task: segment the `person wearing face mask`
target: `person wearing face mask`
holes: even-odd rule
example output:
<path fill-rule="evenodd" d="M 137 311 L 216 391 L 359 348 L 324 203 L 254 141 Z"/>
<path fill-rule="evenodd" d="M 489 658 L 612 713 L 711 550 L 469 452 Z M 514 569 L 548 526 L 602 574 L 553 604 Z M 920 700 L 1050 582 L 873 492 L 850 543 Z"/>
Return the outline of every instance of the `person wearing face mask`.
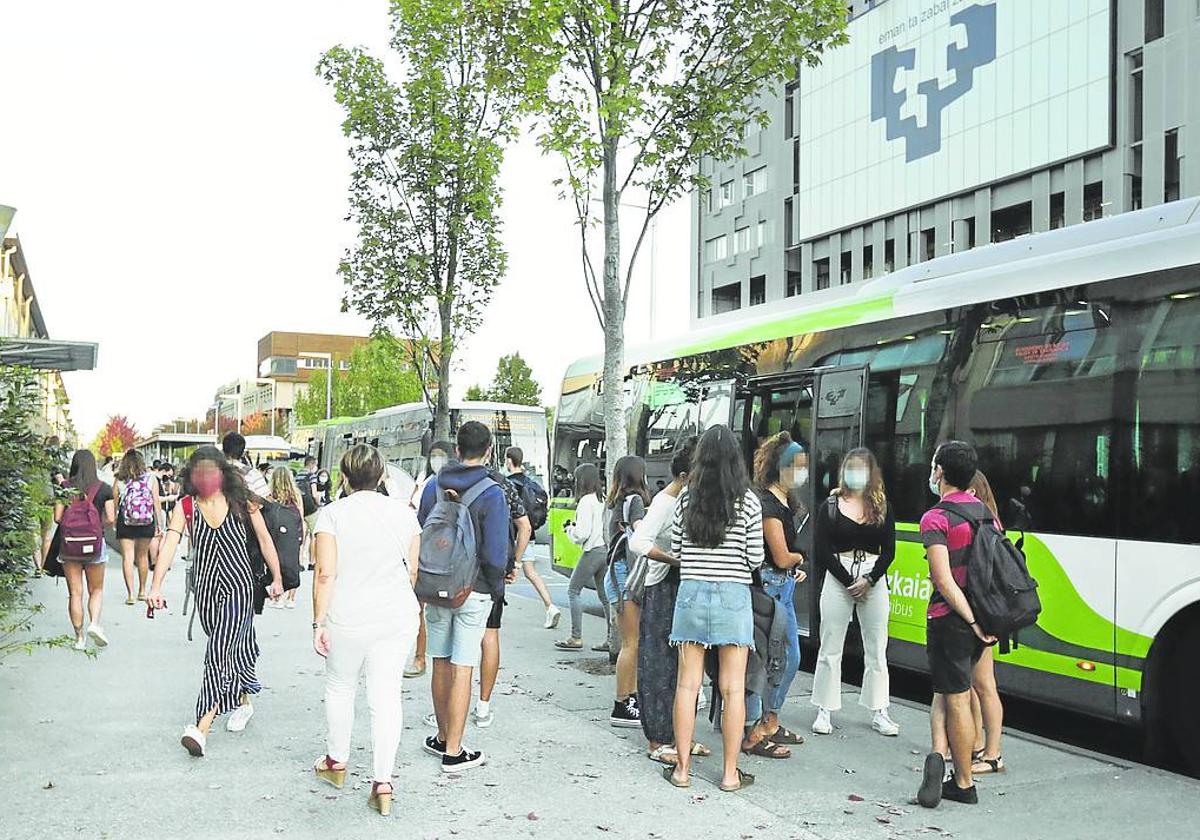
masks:
<path fill-rule="evenodd" d="M 323 469 L 318 472 L 314 488 L 316 492 L 316 500 L 319 507 L 327 505 L 332 501 L 333 487 L 328 470 Z"/>
<path fill-rule="evenodd" d="M 247 544 L 248 536 L 254 535 L 272 581 L 266 592 L 273 601 L 282 595 L 282 579 L 277 554 L 258 502 L 254 500 L 242 477 L 242 471 L 213 446 L 203 446 L 191 456 L 184 477 L 185 495 L 173 511 L 147 599 L 150 610 L 166 608 L 161 588 L 185 529 L 188 533 L 195 581 L 195 608 L 207 638 L 202 683 L 195 710 L 195 722 L 185 728 L 180 743 L 194 757 L 203 756 L 212 723 L 218 714 L 231 713 L 226 728 L 233 733 L 243 731 L 254 712 L 250 698 L 262 690 L 255 671 L 259 650 L 253 629 L 255 574 Z"/>
<path fill-rule="evenodd" d="M 794 598 L 796 585 L 807 577 L 800 567 L 806 560 L 798 548 L 799 541 L 796 518 L 798 511 L 798 489 L 808 482 L 808 456 L 803 447 L 794 441 L 787 432 L 781 432 L 765 442 L 756 453 L 754 464 L 754 482 L 763 510 L 763 528 L 766 557 L 760 572 L 763 590 L 776 602 L 776 610 L 783 610 L 787 620 L 787 645 L 785 662 L 779 684 L 768 687 L 765 697 L 751 691 L 747 692 L 747 734 L 742 746 L 743 752 L 762 757 L 780 759 L 791 757 L 789 746 L 801 745 L 804 738 L 781 725 L 779 714 L 800 665 L 800 647 Z"/>
<path fill-rule="evenodd" d="M 818 511 L 815 520 L 814 553 L 816 561 L 826 572 L 820 598 L 820 648 L 814 675 L 812 702 L 819 710 L 811 729 L 815 734 L 832 734 L 831 713 L 841 709 L 841 667 L 845 636 L 852 616 L 857 614 L 862 633 L 864 666 L 860 703 L 873 711 L 872 728 L 884 736 L 898 736 L 899 728 L 888 713 L 890 689 L 886 655 L 890 602 L 885 575 L 895 555 L 895 517 L 885 494 L 881 471 L 871 450 L 860 448 L 849 451 L 841 463 L 839 485 Z"/>

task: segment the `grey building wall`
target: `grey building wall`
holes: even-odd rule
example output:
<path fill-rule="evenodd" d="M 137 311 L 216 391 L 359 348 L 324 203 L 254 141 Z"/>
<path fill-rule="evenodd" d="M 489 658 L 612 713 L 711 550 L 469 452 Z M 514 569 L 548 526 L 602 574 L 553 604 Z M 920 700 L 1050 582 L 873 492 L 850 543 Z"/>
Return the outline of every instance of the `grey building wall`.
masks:
<path fill-rule="evenodd" d="M 712 189 L 694 196 L 692 212 L 692 322 L 712 323 L 784 307 L 828 286 L 867 281 L 916 262 L 1027 233 L 1035 233 L 1200 194 L 1200 0 L 1112 0 L 1116 10 L 1114 53 L 1114 145 L 1108 149 L 963 194 L 956 194 L 883 218 L 872 219 L 802 242 L 797 240 L 792 200 L 803 188 L 794 174 L 795 136 L 786 118 L 799 110 L 796 83 L 764 94 L 762 100 L 772 124 L 748 137 L 749 156 L 732 163 L 700 161 L 701 170 L 711 177 Z M 767 234 L 764 244 L 738 251 L 736 230 L 765 221 Z M 746 198 L 743 191 L 744 174 L 766 167 L 766 191 Z M 705 244 L 723 235 L 728 237 L 726 257 L 711 260 Z M 1158 37 L 1152 20 L 1147 40 L 1147 15 L 1162 5 L 1163 31 Z M 734 183 L 733 203 L 719 207 L 721 184 Z M 848 3 L 852 14 L 862 14 L 886 1 Z M 1141 92 L 1140 121 L 1136 101 L 1139 84 Z M 1167 174 L 1178 171 L 1178 183 Z"/>

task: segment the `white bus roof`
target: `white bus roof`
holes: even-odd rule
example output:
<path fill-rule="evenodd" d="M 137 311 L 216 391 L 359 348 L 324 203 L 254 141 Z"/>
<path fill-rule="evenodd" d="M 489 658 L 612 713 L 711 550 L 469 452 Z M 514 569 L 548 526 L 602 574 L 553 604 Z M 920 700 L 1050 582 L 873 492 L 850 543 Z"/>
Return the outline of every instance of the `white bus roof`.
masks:
<path fill-rule="evenodd" d="M 527 413 L 544 414 L 544 409 L 539 406 L 533 406 L 487 401 L 451 401 L 450 410 L 504 411 L 511 413 Z M 423 402 L 413 402 L 379 409 L 366 416 L 373 417 L 387 416 L 400 413 L 416 411 L 428 411 L 428 406 Z"/>
<path fill-rule="evenodd" d="M 762 316 L 734 318 L 668 339 L 628 349 L 627 366 L 671 359 L 723 348 L 997 299 L 1200 263 L 1200 198 L 1190 198 L 956 253 L 912 265 L 875 280 L 805 294 L 796 305 L 764 310 Z M 588 356 L 571 363 L 563 378 L 600 372 L 603 356 Z"/>

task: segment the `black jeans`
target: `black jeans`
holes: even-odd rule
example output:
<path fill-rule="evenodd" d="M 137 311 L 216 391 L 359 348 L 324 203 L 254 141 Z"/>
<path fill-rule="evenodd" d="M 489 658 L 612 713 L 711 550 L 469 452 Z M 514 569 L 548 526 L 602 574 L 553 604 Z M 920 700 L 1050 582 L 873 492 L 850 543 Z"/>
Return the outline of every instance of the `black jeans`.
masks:
<path fill-rule="evenodd" d="M 673 712 L 678 666 L 678 652 L 669 642 L 679 585 L 679 571 L 673 568 L 666 579 L 645 589 L 640 620 L 638 662 L 638 698 L 642 727 L 647 740 L 662 744 L 674 743 Z"/>

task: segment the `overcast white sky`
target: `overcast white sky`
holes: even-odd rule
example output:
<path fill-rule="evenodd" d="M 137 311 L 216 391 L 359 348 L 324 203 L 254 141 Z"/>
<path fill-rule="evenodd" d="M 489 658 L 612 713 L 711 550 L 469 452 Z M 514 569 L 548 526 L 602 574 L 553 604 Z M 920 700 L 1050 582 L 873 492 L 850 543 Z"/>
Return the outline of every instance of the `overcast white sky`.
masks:
<path fill-rule="evenodd" d="M 272 330 L 365 333 L 365 321 L 340 313 L 341 284 L 334 269 L 353 232 L 344 221 L 348 168 L 339 110 L 313 70 L 320 52 L 337 43 L 368 45 L 383 55 L 387 36 L 387 0 L 266 0 L 188 4 L 155 1 L 103 3 L 0 0 L 2 113 L 0 120 L 0 203 L 13 205 L 31 276 L 52 337 L 99 342 L 98 370 L 66 376 L 76 424 L 87 442 L 112 412 L 128 414 L 141 431 L 177 417 L 202 415 L 220 384 L 255 372 L 257 339 Z M 559 169 L 529 141 L 510 150 L 503 172 L 505 235 L 510 267 L 481 329 L 461 354 L 456 387 L 490 380 L 498 356 L 518 350 L 530 363 L 550 403 L 567 363 L 578 356 L 601 351 L 601 336 L 580 278 L 577 233 L 551 182 Z M 686 203 L 665 210 L 657 227 L 655 338 L 680 333 L 687 327 L 688 216 Z M 645 250 L 631 305 L 626 337 L 634 344 L 648 339 L 649 249 Z"/>

